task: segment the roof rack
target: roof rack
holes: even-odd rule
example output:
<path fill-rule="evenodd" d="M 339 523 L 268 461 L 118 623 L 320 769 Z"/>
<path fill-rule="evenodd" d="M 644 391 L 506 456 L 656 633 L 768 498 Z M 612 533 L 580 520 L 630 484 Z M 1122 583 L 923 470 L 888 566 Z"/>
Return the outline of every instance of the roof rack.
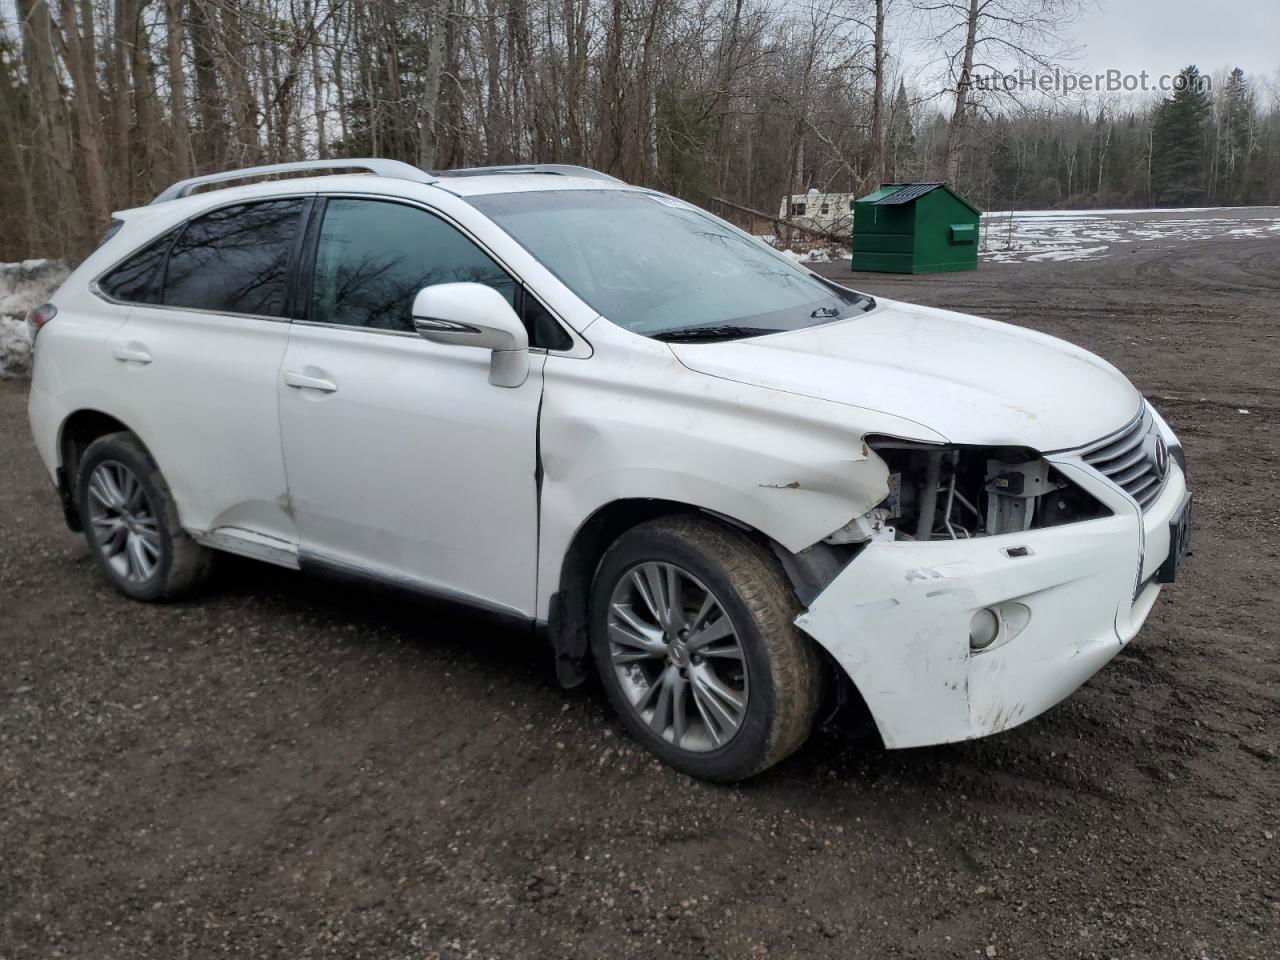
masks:
<path fill-rule="evenodd" d="M 178 181 L 163 191 L 150 202 L 154 204 L 188 196 L 200 187 L 212 184 L 252 178 L 302 172 L 332 170 L 363 170 L 377 176 L 408 180 L 425 184 L 437 183 L 438 176 L 401 161 L 379 158 L 364 158 L 360 159 L 313 160 L 257 166 L 194 177 Z"/>
<path fill-rule="evenodd" d="M 513 174 L 543 174 L 567 176 L 601 180 L 618 183 L 624 182 L 608 174 L 584 166 L 565 164 L 521 164 L 474 167 L 446 170 L 433 172 L 440 177 L 462 177 Z"/>

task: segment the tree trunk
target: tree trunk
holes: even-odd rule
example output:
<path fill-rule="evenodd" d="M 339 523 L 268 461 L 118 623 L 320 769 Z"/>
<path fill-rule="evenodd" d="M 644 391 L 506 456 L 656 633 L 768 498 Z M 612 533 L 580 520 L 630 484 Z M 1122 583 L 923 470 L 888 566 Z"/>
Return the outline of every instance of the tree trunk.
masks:
<path fill-rule="evenodd" d="M 85 185 L 92 217 L 91 230 L 100 229 L 105 226 L 110 213 L 105 174 L 102 163 L 104 151 L 101 142 L 101 129 L 96 110 L 97 72 L 86 72 L 86 67 L 92 68 L 94 57 L 85 55 L 85 42 L 77 16 L 74 0 L 62 0 L 61 7 L 64 61 L 74 86 L 73 99 L 77 122 Z"/>
<path fill-rule="evenodd" d="M 75 194 L 70 165 L 71 147 L 63 106 L 54 49 L 52 17 L 46 0 L 18 0 L 18 11 L 22 24 L 23 53 L 30 83 L 34 141 L 39 157 L 32 166 L 45 169 L 45 183 L 39 186 L 49 191 L 48 197 L 56 203 L 67 203 Z M 69 231 L 59 224 L 59 217 L 44 217 L 41 221 L 49 223 L 51 236 L 45 235 L 40 241 L 55 246 L 60 256 L 69 256 L 88 227 L 81 216 L 72 214 L 73 228 Z M 32 183 L 27 189 L 38 189 Z"/>
<path fill-rule="evenodd" d="M 183 56 L 185 47 L 184 0 L 165 0 L 167 37 L 168 79 L 170 102 L 170 120 L 173 147 L 172 172 L 175 179 L 183 179 L 190 176 L 192 168 L 190 128 L 188 116 Z"/>
<path fill-rule="evenodd" d="M 622 87 L 621 64 L 624 22 L 624 0 L 612 0 L 610 20 L 606 36 L 606 50 L 601 69 L 596 129 L 597 134 L 595 167 L 609 173 L 618 173 L 622 160 L 625 98 Z"/>
<path fill-rule="evenodd" d="M 189 8 L 197 113 L 199 121 L 198 135 L 194 147 L 194 169 L 218 170 L 225 162 L 227 133 L 224 102 L 218 82 L 216 52 L 211 15 L 207 5 L 211 0 L 191 0 Z"/>
<path fill-rule="evenodd" d="M 137 124 L 137 169 L 139 174 L 137 185 L 141 198 L 149 199 L 155 192 L 157 146 L 159 138 L 159 128 L 154 80 L 154 65 L 151 59 L 149 39 L 142 16 L 148 0 L 141 0 L 136 5 L 130 3 L 132 18 L 126 24 L 128 41 L 131 46 L 130 64 L 135 116 Z"/>
<path fill-rule="evenodd" d="M 873 59 L 873 96 L 870 135 L 871 146 L 869 158 L 867 187 L 872 190 L 878 189 L 884 177 L 884 78 L 886 62 L 885 39 L 885 0 L 874 0 L 875 12 Z"/>
<path fill-rule="evenodd" d="M 430 0 L 425 15 L 427 36 L 421 98 L 419 106 L 418 143 L 418 165 L 424 169 L 433 169 L 436 164 L 438 148 L 438 121 L 441 80 L 445 48 L 446 20 L 448 16 L 448 0 Z"/>
<path fill-rule="evenodd" d="M 222 0 L 221 33 L 222 42 L 218 51 L 219 68 L 226 83 L 236 139 L 236 155 L 233 162 L 249 165 L 259 162 L 261 154 L 254 96 L 250 83 L 244 41 L 240 0 Z"/>
<path fill-rule="evenodd" d="M 129 33 L 127 25 L 132 22 L 133 0 L 115 0 L 112 35 L 109 39 L 110 55 L 108 78 L 109 102 L 112 106 L 111 157 L 115 170 L 114 180 L 118 194 L 126 207 L 132 205 L 134 198 L 133 184 L 134 176 L 132 157 L 132 130 L 133 116 L 129 78 Z"/>
<path fill-rule="evenodd" d="M 483 18 L 485 23 L 483 49 L 486 65 L 487 96 L 483 111 L 486 147 L 486 161 L 492 163 L 507 163 L 510 158 L 509 145 L 506 127 L 506 112 L 501 91 L 501 47 L 498 26 L 497 0 L 485 0 Z"/>
<path fill-rule="evenodd" d="M 961 139 L 967 119 L 968 102 L 972 81 L 972 74 L 980 9 L 978 0 L 969 0 L 968 14 L 962 71 L 957 83 L 954 109 L 948 128 L 944 151 L 943 165 L 947 181 L 954 185 L 959 171 L 959 156 Z"/>
<path fill-rule="evenodd" d="M 322 73 L 319 53 L 320 47 L 320 35 L 313 35 L 309 47 L 310 65 L 314 103 L 314 113 L 317 135 L 317 158 L 326 160 L 328 153 L 326 123 L 327 119 L 326 98 L 326 84 Z M 309 1 L 304 7 L 304 13 L 309 23 L 314 13 L 312 5 Z"/>

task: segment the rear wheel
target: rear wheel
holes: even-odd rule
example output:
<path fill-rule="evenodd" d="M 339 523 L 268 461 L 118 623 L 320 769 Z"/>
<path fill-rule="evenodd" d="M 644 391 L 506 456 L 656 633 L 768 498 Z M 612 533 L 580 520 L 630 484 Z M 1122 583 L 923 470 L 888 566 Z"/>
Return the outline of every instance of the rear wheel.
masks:
<path fill-rule="evenodd" d="M 592 648 L 599 672 L 613 704 L 632 734 L 665 762 L 689 774 L 709 780 L 733 781 L 755 774 L 787 756 L 803 743 L 812 728 L 821 690 L 820 663 L 814 649 L 792 622 L 801 608 L 774 557 L 744 533 L 708 519 L 671 516 L 643 524 L 624 534 L 602 559 L 593 590 Z"/>
<path fill-rule="evenodd" d="M 207 575 L 211 552 L 197 544 L 179 525 L 176 502 L 149 452 L 132 433 L 118 432 L 96 439 L 81 457 L 78 474 L 78 503 L 87 542 L 97 562 L 117 589 L 134 599 L 150 601 L 169 599 L 188 591 Z"/>

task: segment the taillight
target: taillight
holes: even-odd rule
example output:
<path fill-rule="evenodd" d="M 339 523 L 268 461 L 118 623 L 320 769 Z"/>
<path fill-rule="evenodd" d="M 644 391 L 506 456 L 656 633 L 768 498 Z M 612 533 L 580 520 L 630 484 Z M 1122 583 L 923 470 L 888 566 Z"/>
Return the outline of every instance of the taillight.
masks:
<path fill-rule="evenodd" d="M 31 310 L 26 319 L 30 336 L 33 342 L 41 329 L 57 315 L 57 308 L 51 303 L 45 303 Z"/>

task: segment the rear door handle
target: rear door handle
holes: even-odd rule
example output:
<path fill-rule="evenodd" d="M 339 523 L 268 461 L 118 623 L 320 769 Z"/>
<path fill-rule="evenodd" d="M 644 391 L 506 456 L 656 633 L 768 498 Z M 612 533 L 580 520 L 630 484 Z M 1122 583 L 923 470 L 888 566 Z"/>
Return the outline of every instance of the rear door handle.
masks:
<path fill-rule="evenodd" d="M 148 364 L 152 362 L 152 358 L 149 352 L 137 344 L 113 346 L 112 353 L 114 358 L 123 362 L 132 362 L 142 364 Z"/>
<path fill-rule="evenodd" d="M 284 374 L 284 381 L 286 385 L 300 389 L 311 389 L 326 392 L 335 392 L 338 388 L 336 383 L 331 380 L 320 377 L 310 376 L 299 372 L 287 371 Z"/>

